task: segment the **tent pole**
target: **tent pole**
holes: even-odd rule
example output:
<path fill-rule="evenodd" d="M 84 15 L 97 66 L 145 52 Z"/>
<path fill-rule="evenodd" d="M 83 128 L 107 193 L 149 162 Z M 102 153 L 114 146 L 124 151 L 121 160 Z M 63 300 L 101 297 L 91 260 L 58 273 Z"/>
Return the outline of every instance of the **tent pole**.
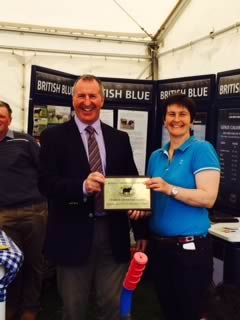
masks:
<path fill-rule="evenodd" d="M 158 80 L 159 63 L 158 62 L 158 50 L 159 46 L 157 42 L 156 41 L 152 41 L 148 46 L 149 54 L 151 57 L 151 68 L 152 80 Z"/>
<path fill-rule="evenodd" d="M 158 42 L 159 43 L 163 40 L 167 33 L 173 26 L 176 21 L 179 17 L 185 8 L 189 3 L 192 0 L 179 0 L 175 6 L 166 19 L 160 27 L 156 33 L 153 38 L 153 40 Z"/>

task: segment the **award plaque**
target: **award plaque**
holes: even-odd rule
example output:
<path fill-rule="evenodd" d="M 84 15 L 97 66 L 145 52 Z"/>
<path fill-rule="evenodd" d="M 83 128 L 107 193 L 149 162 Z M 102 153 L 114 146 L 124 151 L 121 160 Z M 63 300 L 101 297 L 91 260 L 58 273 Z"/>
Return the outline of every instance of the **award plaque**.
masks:
<path fill-rule="evenodd" d="M 106 177 L 104 187 L 104 210 L 151 210 L 151 194 L 150 189 L 147 189 L 144 182 L 150 178 L 147 177 Z"/>

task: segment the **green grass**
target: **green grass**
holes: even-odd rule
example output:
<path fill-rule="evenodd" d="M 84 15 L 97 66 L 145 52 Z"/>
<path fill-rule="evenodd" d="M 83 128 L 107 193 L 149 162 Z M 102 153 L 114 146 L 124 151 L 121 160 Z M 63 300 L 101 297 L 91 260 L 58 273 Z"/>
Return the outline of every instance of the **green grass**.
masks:
<path fill-rule="evenodd" d="M 132 310 L 132 320 L 163 320 L 157 298 L 151 284 L 148 279 L 143 279 L 139 285 L 134 292 Z M 41 305 L 42 305 L 42 309 L 39 315 L 39 320 L 61 320 L 61 302 L 57 292 L 56 283 L 54 278 L 45 283 L 42 294 Z M 94 303 L 90 301 L 91 307 L 89 313 L 89 320 L 95 320 L 95 308 L 93 308 Z"/>
<path fill-rule="evenodd" d="M 162 316 L 158 300 L 154 290 L 153 289 L 152 285 L 149 280 L 143 279 L 139 285 L 136 289 L 134 293 L 132 309 L 132 316 L 133 320 L 164 320 L 163 316 Z"/>

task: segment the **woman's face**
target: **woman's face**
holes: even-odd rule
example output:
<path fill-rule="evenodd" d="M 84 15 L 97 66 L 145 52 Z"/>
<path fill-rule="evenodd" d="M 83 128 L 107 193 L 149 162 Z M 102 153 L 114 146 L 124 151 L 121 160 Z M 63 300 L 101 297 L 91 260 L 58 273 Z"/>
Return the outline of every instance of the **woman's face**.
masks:
<path fill-rule="evenodd" d="M 190 135 L 191 122 L 191 118 L 190 113 L 187 108 L 182 105 L 176 104 L 172 104 L 167 107 L 166 117 L 165 118 L 164 123 L 169 133 L 170 137 L 177 137 L 188 138 Z"/>

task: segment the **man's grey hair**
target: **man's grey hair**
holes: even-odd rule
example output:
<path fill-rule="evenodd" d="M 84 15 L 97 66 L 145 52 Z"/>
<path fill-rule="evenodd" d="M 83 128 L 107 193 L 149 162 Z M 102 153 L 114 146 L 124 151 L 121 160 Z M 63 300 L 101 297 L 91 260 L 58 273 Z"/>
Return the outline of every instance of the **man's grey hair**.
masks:
<path fill-rule="evenodd" d="M 90 74 L 85 74 L 77 78 L 73 86 L 73 90 L 72 93 L 73 97 L 75 95 L 75 91 L 77 83 L 81 80 L 84 81 L 96 81 L 98 83 L 99 87 L 100 94 L 103 98 L 104 96 L 104 87 L 101 80 L 95 76 Z"/>

